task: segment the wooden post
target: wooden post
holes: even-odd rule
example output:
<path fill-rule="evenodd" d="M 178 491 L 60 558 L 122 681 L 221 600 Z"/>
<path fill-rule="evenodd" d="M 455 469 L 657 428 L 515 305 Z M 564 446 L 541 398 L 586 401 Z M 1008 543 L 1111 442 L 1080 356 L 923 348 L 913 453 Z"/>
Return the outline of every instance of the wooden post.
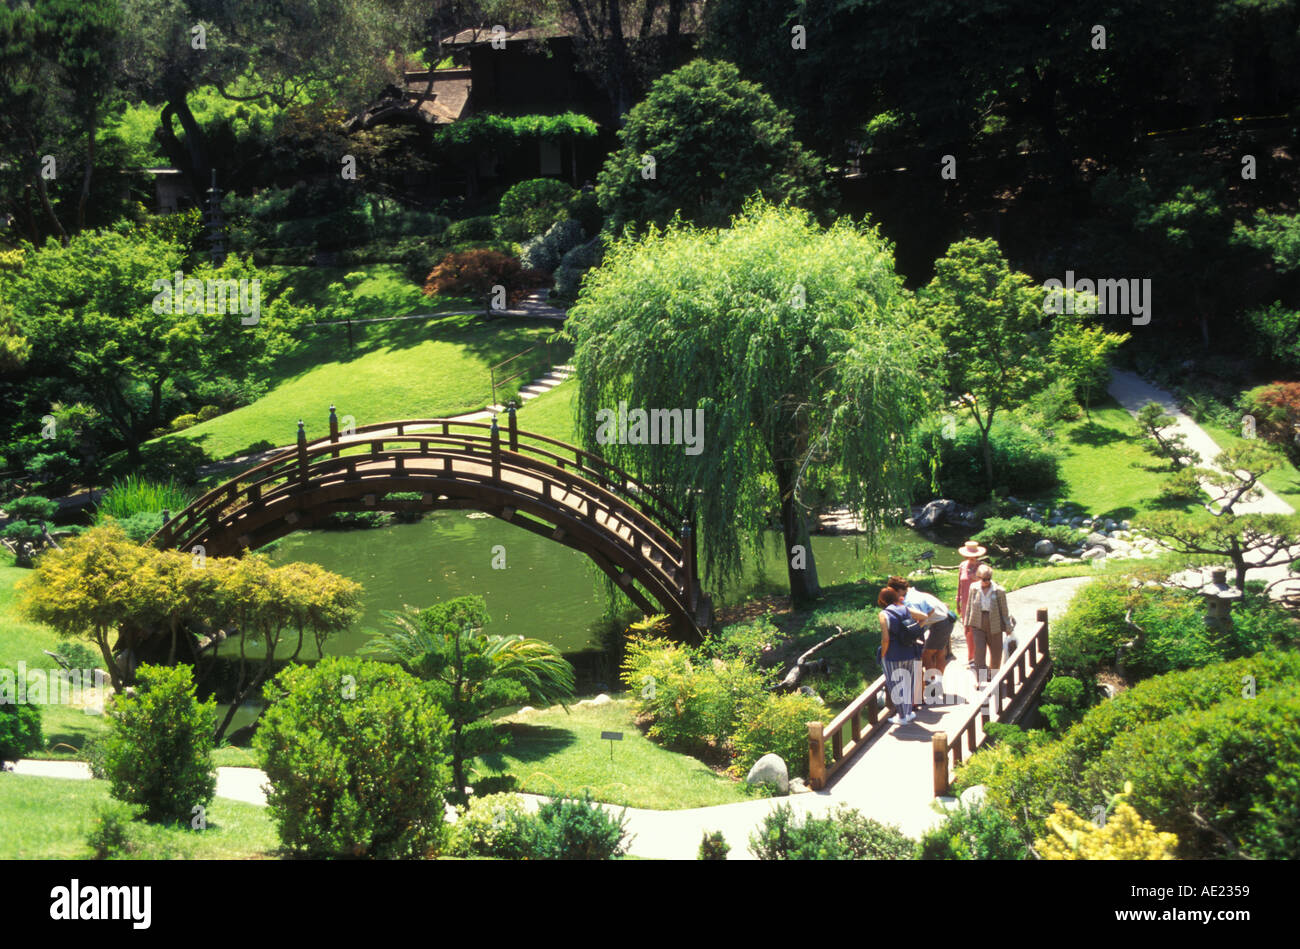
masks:
<path fill-rule="evenodd" d="M 689 610 L 693 613 L 696 603 L 694 548 L 691 525 L 689 521 L 683 520 L 680 531 L 680 539 L 682 550 L 682 565 L 684 580 L 684 593 Z"/>
<path fill-rule="evenodd" d="M 933 779 L 934 795 L 937 797 L 946 794 L 949 788 L 948 743 L 946 732 L 940 731 L 932 734 Z"/>
<path fill-rule="evenodd" d="M 507 407 L 509 431 L 509 441 L 510 449 L 513 453 L 518 451 L 518 434 L 516 413 L 517 409 L 515 400 L 512 399 Z"/>
<path fill-rule="evenodd" d="M 335 406 L 331 404 L 329 410 L 329 439 L 331 443 L 337 443 L 339 439 L 339 431 L 338 420 Z M 334 450 L 331 454 L 331 458 L 338 458 L 340 454 L 338 450 Z"/>
<path fill-rule="evenodd" d="M 501 477 L 500 448 L 500 434 L 496 415 L 494 414 L 492 418 L 491 428 L 492 476 L 495 481 L 500 481 Z"/>
<path fill-rule="evenodd" d="M 1037 612 L 1036 617 L 1038 622 L 1042 625 L 1043 635 L 1041 641 L 1039 660 L 1047 658 L 1049 654 L 1048 617 L 1048 612 L 1046 608 L 1040 608 Z"/>
<path fill-rule="evenodd" d="M 307 480 L 307 443 L 303 421 L 300 419 L 298 423 L 297 442 L 298 466 L 298 481 L 304 484 Z"/>
<path fill-rule="evenodd" d="M 860 740 L 861 734 L 861 709 L 853 712 L 850 718 L 851 734 L 852 741 L 856 744 Z"/>
<path fill-rule="evenodd" d="M 824 749 L 823 722 L 816 721 L 807 723 L 809 732 L 809 786 L 814 790 L 820 790 L 825 786 L 826 776 Z"/>

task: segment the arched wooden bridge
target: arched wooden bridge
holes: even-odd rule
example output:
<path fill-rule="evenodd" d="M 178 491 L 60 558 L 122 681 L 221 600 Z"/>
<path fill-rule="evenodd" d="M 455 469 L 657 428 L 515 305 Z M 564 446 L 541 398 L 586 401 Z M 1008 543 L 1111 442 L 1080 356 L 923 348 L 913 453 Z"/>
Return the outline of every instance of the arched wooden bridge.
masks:
<path fill-rule="evenodd" d="M 238 555 L 292 532 L 319 524 L 332 514 L 351 511 L 419 511 L 450 508 L 481 510 L 586 554 L 644 613 L 668 613 L 680 635 L 696 639 L 711 623 L 711 599 L 701 591 L 697 570 L 695 534 L 688 519 L 650 487 L 596 456 L 555 439 L 518 430 L 513 407 L 508 411 L 508 429 L 500 430 L 494 417 L 491 423 L 446 419 L 407 420 L 363 426 L 340 435 L 335 409 L 330 407 L 330 437 L 308 443 L 300 421 L 297 448 L 290 448 L 215 488 L 169 519 L 151 540 L 157 545 L 189 550 L 199 545 L 208 556 Z M 390 498 L 393 493 L 418 492 L 419 500 Z"/>

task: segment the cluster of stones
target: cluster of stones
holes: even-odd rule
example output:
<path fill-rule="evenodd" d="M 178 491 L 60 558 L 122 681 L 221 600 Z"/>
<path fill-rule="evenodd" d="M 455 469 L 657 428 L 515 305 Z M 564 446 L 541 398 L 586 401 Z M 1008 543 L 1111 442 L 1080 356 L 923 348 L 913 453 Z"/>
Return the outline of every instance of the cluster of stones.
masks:
<path fill-rule="evenodd" d="M 1084 561 L 1102 562 L 1107 559 L 1133 559 L 1154 558 L 1160 554 L 1161 548 L 1157 541 L 1134 530 L 1130 521 L 1076 514 L 1058 513 L 1044 519 L 1044 511 L 1032 504 L 1024 504 L 1013 498 L 1007 498 L 1008 502 L 1021 508 L 1021 517 L 1052 527 L 1066 526 L 1077 530 L 1078 538 L 1075 547 L 1066 553 L 1058 549 L 1054 542 L 1044 537 L 1035 544 L 1033 555 L 1047 559 L 1050 563 L 1076 563 Z M 1066 505 L 1067 510 L 1076 510 L 1076 506 Z"/>

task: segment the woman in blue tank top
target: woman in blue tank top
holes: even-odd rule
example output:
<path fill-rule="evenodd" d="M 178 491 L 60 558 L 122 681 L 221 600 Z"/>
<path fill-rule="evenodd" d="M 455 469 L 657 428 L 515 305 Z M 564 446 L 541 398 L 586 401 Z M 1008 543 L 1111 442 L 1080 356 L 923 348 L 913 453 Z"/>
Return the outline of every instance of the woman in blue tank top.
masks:
<path fill-rule="evenodd" d="M 898 713 L 888 720 L 894 724 L 906 724 L 915 718 L 912 700 L 921 652 L 921 643 L 908 640 L 904 635 L 904 620 L 910 618 L 899 591 L 885 586 L 878 595 L 878 605 L 884 607 L 879 614 L 881 629 L 881 656 L 888 693 Z"/>

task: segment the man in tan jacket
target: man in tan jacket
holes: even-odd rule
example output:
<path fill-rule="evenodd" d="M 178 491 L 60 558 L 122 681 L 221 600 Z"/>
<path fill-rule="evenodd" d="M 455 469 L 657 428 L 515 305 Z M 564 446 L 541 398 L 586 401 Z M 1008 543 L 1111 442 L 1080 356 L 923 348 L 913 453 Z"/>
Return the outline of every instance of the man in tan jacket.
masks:
<path fill-rule="evenodd" d="M 992 581 L 992 568 L 983 563 L 976 571 L 976 582 L 972 584 L 964 607 L 963 624 L 971 632 L 974 642 L 974 656 L 977 680 L 984 681 L 986 676 L 980 670 L 992 669 L 996 670 L 1001 667 L 1003 635 L 1011 631 L 1011 621 L 1004 589 Z M 988 654 L 986 664 L 986 645 Z"/>

